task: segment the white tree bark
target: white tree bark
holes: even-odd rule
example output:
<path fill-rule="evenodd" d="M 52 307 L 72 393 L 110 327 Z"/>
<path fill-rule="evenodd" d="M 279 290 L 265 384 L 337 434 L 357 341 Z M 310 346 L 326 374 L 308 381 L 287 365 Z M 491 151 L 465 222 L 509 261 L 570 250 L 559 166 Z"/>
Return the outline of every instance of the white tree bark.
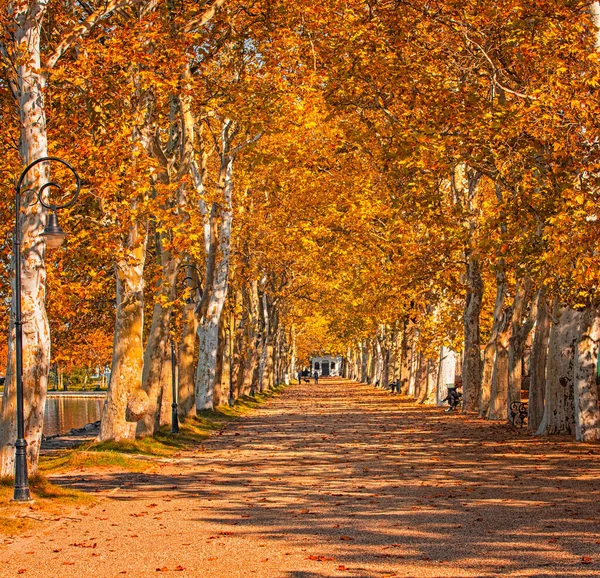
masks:
<path fill-rule="evenodd" d="M 442 401 L 447 395 L 447 391 L 448 387 L 453 387 L 455 383 L 456 373 L 456 353 L 445 346 L 442 346 L 440 354 L 440 361 L 437 382 L 436 405 L 441 406 L 445 405 Z"/>
<path fill-rule="evenodd" d="M 261 352 L 259 364 L 259 376 L 258 380 L 259 384 L 259 392 L 268 389 L 268 361 L 272 352 L 271 339 L 271 326 L 266 294 L 263 292 L 261 301 L 262 307 L 263 333 L 261 347 Z"/>
<path fill-rule="evenodd" d="M 223 160 L 219 181 L 219 187 L 222 191 L 224 202 L 224 207 L 221 212 L 221 224 L 219 238 L 220 258 L 216 268 L 216 272 L 207 312 L 200 329 L 201 347 L 197 370 L 196 383 L 196 410 L 214 409 L 214 393 L 216 374 L 220 318 L 227 294 L 229 274 L 232 217 L 233 167 L 233 157 L 228 157 Z"/>
<path fill-rule="evenodd" d="M 597 372 L 600 337 L 600 313 L 596 307 L 589 306 L 582 315 L 579 339 L 578 338 L 575 363 L 574 388 L 575 432 L 577 441 L 591 442 L 600 439 L 600 419 L 597 381 Z"/>
<path fill-rule="evenodd" d="M 549 344 L 549 352 L 546 385 L 544 415 L 541 423 L 536 433 L 539 435 L 570 434 L 574 433 L 575 426 L 574 419 L 574 377 L 575 351 L 579 333 L 579 326 L 582 314 L 567 307 L 560 307 L 556 306 L 554 312 L 554 323 L 551 328 Z"/>
<path fill-rule="evenodd" d="M 22 235 L 21 240 L 23 253 L 21 276 L 22 289 L 23 379 L 25 430 L 25 437 L 28 443 L 27 456 L 31 472 L 36 472 L 42 432 L 50 357 L 50 342 L 49 327 L 45 307 L 45 244 L 40 234 L 45 226 L 46 214 L 39 204 L 32 205 L 33 194 L 49 180 L 46 166 L 38 165 L 31 171 L 22 189 L 35 191 L 23 195 Z M 12 58 L 8 58 L 10 69 L 16 72 L 11 84 L 19 109 L 21 128 L 19 150 L 24 165 L 48 154 L 44 94 L 46 83 L 41 64 L 41 27 L 46 8 L 46 1 L 8 3 L 9 16 L 17 27 L 13 35 Z M 9 332 L 9 359 L 2 402 L 0 439 L 1 453 L 0 476 L 12 476 L 14 472 L 14 444 L 16 440 L 16 388 L 14 350 L 14 321 L 12 317 Z M 13 292 L 14 296 L 14 263 L 13 259 Z M 14 297 L 10 310 L 14 313 Z"/>

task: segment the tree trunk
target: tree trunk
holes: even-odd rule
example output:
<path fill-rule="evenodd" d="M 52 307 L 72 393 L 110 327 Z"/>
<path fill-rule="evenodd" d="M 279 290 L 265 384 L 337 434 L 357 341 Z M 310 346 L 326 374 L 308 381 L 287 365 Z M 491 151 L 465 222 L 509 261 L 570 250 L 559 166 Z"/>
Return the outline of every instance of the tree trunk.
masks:
<path fill-rule="evenodd" d="M 379 386 L 382 386 L 383 379 L 384 363 L 384 352 L 382 346 L 382 340 L 377 336 L 374 340 L 374 354 L 375 359 L 374 370 L 374 383 Z"/>
<path fill-rule="evenodd" d="M 545 399 L 546 371 L 548 356 L 548 342 L 550 333 L 551 321 L 551 317 L 544 289 L 541 289 L 538 293 L 538 300 L 534 339 L 530 359 L 530 379 L 528 413 L 528 429 L 533 432 L 537 431 L 543 418 Z"/>
<path fill-rule="evenodd" d="M 427 359 L 427 369 L 426 392 L 423 403 L 429 405 L 436 405 L 438 374 L 440 363 L 439 356 L 437 359 Z"/>
<path fill-rule="evenodd" d="M 220 248 L 220 259 L 216 269 L 215 278 L 208 304 L 207 312 L 202 324 L 200 333 L 202 345 L 198 362 L 196 381 L 196 406 L 198 410 L 214 409 L 214 389 L 215 385 L 220 317 L 226 299 L 229 275 L 232 216 L 232 199 L 233 183 L 232 179 L 233 163 L 233 158 L 225 158 L 222 163 L 219 181 L 219 187 L 223 192 L 224 203 L 225 207 L 221 213 Z"/>
<path fill-rule="evenodd" d="M 492 384 L 492 380 L 495 362 L 498 338 L 503 315 L 503 307 L 507 288 L 506 277 L 503 265 L 501 269 L 496 275 L 496 280 L 497 286 L 492 329 L 491 334 L 484 352 L 482 377 L 481 394 L 479 408 L 480 417 L 486 416 L 488 411 L 491 397 Z"/>
<path fill-rule="evenodd" d="M 117 299 L 112 366 L 107 399 L 103 409 L 99 441 L 134 439 L 136 424 L 126 420 L 129 398 L 141 389 L 143 362 L 143 341 L 144 297 L 143 292 L 144 286 L 143 275 L 146 253 L 147 232 L 145 224 L 133 223 L 121 257 L 116 264 Z"/>
<path fill-rule="evenodd" d="M 154 307 L 152 321 L 144 355 L 142 379 L 142 389 L 144 400 L 145 411 L 136 428 L 136 434 L 139 438 L 153 435 L 160 424 L 160 398 L 162 389 L 163 365 L 170 363 L 166 358 L 170 333 L 170 327 L 172 308 L 171 304 L 175 298 L 177 273 L 181 261 L 180 257 L 173 256 L 161 246 L 162 279 Z"/>
<path fill-rule="evenodd" d="M 417 350 L 417 341 L 418 331 L 416 329 L 412 332 L 410 346 L 410 368 L 409 383 L 407 395 L 413 398 L 417 398 L 417 373 L 419 365 L 419 353 Z"/>
<path fill-rule="evenodd" d="M 367 367 L 368 369 L 368 342 L 364 338 L 361 342 L 361 349 L 360 356 L 361 354 L 360 365 L 360 379 L 361 383 L 368 383 Z"/>
<path fill-rule="evenodd" d="M 495 361 L 493 369 L 490 400 L 488 408 L 487 419 L 492 420 L 508 420 L 508 414 L 507 405 L 509 385 L 509 365 L 508 352 L 512 327 L 511 323 L 512 311 L 512 307 L 506 307 L 503 313 L 503 317 L 497 340 L 497 345 Z"/>
<path fill-rule="evenodd" d="M 445 346 L 442 346 L 440 354 L 439 370 L 437 378 L 436 405 L 440 406 L 444 405 L 443 399 L 447 396 L 448 391 L 448 387 L 454 387 L 456 375 L 456 353 Z"/>
<path fill-rule="evenodd" d="M 179 417 L 184 419 L 195 414 L 194 376 L 195 370 L 195 357 L 196 353 L 195 348 L 198 325 L 197 318 L 195 314 L 195 304 L 192 302 L 185 305 L 182 316 L 182 337 L 179 349 L 178 368 L 179 375 L 178 392 L 178 413 Z"/>
<path fill-rule="evenodd" d="M 416 387 L 415 395 L 417 402 L 421 404 L 424 403 L 427 396 L 427 384 L 429 369 L 429 360 L 425 357 L 423 353 L 419 351 L 418 354 L 416 377 L 415 383 Z"/>
<path fill-rule="evenodd" d="M 410 340 L 409 336 L 412 331 L 411 327 L 406 321 L 402 332 L 401 347 L 401 360 L 400 377 L 401 381 L 400 390 L 403 395 L 408 395 L 409 385 L 411 373 L 411 355 Z"/>
<path fill-rule="evenodd" d="M 483 294 L 483 281 L 481 275 L 481 266 L 479 260 L 474 256 L 468 253 L 466 270 L 467 284 L 467 290 L 464 314 L 464 356 L 462 372 L 463 386 L 463 411 L 477 411 L 479 404 L 481 385 L 481 365 L 480 338 L 480 316 Z"/>
<path fill-rule="evenodd" d="M 46 225 L 47 211 L 38 203 L 32 203 L 38 190 L 48 181 L 48 169 L 44 162 L 29 172 L 23 187 L 21 222 L 21 240 L 22 262 L 21 273 L 22 295 L 22 373 L 25 426 L 25 438 L 27 442 L 27 458 L 30 473 L 35 473 L 37 468 L 43 424 L 50 359 L 50 336 L 45 304 L 46 271 L 45 266 L 45 243 L 40 234 Z M 22 2 L 9 9 L 11 21 L 15 24 L 14 39 L 15 76 L 12 83 L 18 102 L 21 127 L 19 150 L 22 161 L 26 165 L 48 154 L 44 95 L 46 83 L 42 70 L 40 55 L 41 26 L 46 8 L 46 2 Z M 0 438 L 1 457 L 0 476 L 14 476 L 14 445 L 17 436 L 16 425 L 15 328 L 11 314 L 9 334 L 8 361 L 2 403 Z M 12 293 L 11 312 L 15 311 L 14 294 L 14 255 L 12 261 Z"/>
<path fill-rule="evenodd" d="M 600 337 L 600 312 L 597 307 L 588 306 L 582 316 L 579 336 L 576 351 L 574 378 L 575 433 L 578 441 L 590 442 L 600 440 L 600 420 L 597 379 L 597 373 Z"/>
<path fill-rule="evenodd" d="M 523 317 L 531 296 L 531 283 L 528 278 L 517 282 L 512 306 L 505 309 L 504 314 L 503 325 L 498 334 L 496 357 L 492 377 L 492 384 L 488 409 L 487 418 L 491 420 L 507 420 L 511 403 L 515 401 L 521 401 L 521 372 L 524 344 L 532 328 L 536 308 L 532 308 L 528 319 L 523 323 Z"/>
<path fill-rule="evenodd" d="M 574 414 L 574 365 L 575 349 L 579 334 L 579 326 L 582 314 L 569 308 L 556 305 L 553 316 L 555 320 L 550 331 L 548 365 L 546 385 L 544 415 L 541 423 L 536 433 L 540 435 L 573 434 L 575 429 Z"/>
<path fill-rule="evenodd" d="M 161 390 L 158 397 L 159 417 L 159 426 L 166 426 L 171 424 L 172 418 L 173 388 L 172 379 L 173 381 L 171 347 L 170 342 L 165 342 L 165 350 L 163 354 L 164 362 L 162 365 L 162 375 L 160 381 L 160 386 Z M 174 379 L 177 381 L 177 372 Z M 178 372 L 176 366 L 174 371 Z"/>
<path fill-rule="evenodd" d="M 224 375 L 225 364 L 228 362 L 227 357 L 227 348 L 228 346 L 225 331 L 225 323 L 227 323 L 222 314 L 220 323 L 216 369 L 215 375 L 214 398 L 214 407 L 217 407 L 227 402 L 227 395 L 225 390 Z"/>
<path fill-rule="evenodd" d="M 530 312 L 527 319 L 523 320 L 527 308 L 531 301 L 532 293 L 532 284 L 530 278 L 525 278 L 519 282 L 516 291 L 512 314 L 511 325 L 511 331 L 508 356 L 509 370 L 509 385 L 507 405 L 507 413 L 510 409 L 510 405 L 514 402 L 521 402 L 522 394 L 522 365 L 525 343 L 533 327 L 536 315 L 535 302 L 530 308 Z"/>

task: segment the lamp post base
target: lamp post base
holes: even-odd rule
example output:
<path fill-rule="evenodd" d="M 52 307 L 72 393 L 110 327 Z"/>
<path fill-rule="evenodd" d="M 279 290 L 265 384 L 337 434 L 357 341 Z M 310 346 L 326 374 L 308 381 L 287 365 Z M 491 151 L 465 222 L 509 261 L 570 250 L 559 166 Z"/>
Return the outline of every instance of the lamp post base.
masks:
<path fill-rule="evenodd" d="M 26 453 L 27 441 L 21 438 L 16 440 L 15 445 L 15 474 L 14 493 L 13 500 L 19 502 L 29 502 L 31 499 L 28 481 L 27 462 Z"/>
<path fill-rule="evenodd" d="M 176 403 L 172 403 L 171 408 L 172 406 L 172 417 L 171 432 L 172 434 L 176 434 L 180 433 L 177 408 L 178 408 L 178 404 Z"/>

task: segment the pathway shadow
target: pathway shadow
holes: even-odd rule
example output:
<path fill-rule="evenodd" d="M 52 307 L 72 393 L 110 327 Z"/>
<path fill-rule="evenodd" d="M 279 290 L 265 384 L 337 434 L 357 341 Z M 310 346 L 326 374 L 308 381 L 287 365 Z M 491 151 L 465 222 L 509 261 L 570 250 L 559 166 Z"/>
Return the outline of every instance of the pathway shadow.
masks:
<path fill-rule="evenodd" d="M 480 421 L 466 416 L 444 414 L 440 409 L 418 406 L 409 401 L 363 385 L 328 380 L 316 391 L 306 385 L 289 390 L 257 415 L 228 425 L 223 434 L 206 442 L 207 453 L 179 463 L 181 471 L 174 475 L 172 466 L 165 466 L 165 472 L 96 476 L 58 476 L 54 481 L 87 491 L 106 491 L 121 487 L 110 499 L 126 501 L 191 499 L 190 521 L 204 521 L 240 536 L 303 546 L 308 557 L 321 555 L 335 558 L 329 566 L 345 565 L 347 572 L 320 573 L 309 568 L 285 574 L 289 578 L 339 576 L 390 576 L 401 567 L 408 575 L 419 576 L 419 568 L 427 568 L 427 576 L 524 576 L 542 578 L 561 576 L 600 576 L 600 466 L 598 445 L 578 444 L 566 439 L 540 440 L 510 426 Z"/>

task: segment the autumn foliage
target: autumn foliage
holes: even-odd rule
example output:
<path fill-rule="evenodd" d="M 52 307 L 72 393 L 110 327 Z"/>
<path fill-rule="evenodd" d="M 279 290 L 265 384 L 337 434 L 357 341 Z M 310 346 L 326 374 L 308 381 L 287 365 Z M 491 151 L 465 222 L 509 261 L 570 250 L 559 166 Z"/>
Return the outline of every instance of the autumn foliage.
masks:
<path fill-rule="evenodd" d="M 511 405 L 529 395 L 531 429 L 544 433 L 576 433 L 581 440 L 600 437 L 595 379 L 599 333 L 598 182 L 600 156 L 597 105 L 600 80 L 595 3 L 506 0 L 494 3 L 354 0 L 292 3 L 279 0 L 191 2 L 130 2 L 49 2 L 39 34 L 48 153 L 72 160 L 85 181 L 80 201 L 60 218 L 70 237 L 66 247 L 45 257 L 52 362 L 70 368 L 113 365 L 105 438 L 152 434 L 169 404 L 170 340 L 179 349 L 180 397 L 187 399 L 181 415 L 228 401 L 230 374 L 233 398 L 272 386 L 320 351 L 345 355 L 345 375 L 386 386 L 399 381 L 404 392 L 428 403 L 440 402 L 447 385 L 462 375 L 465 409 L 491 419 L 508 419 Z M 2 195 L 3 324 L 9 327 L 12 184 L 26 161 L 26 134 L 14 67 L 20 58 L 15 38 L 37 2 L 2 2 L 3 33 L 0 160 Z M 567 365 L 552 362 L 560 352 L 571 360 Z M 555 392 L 554 377 L 568 385 Z"/>

